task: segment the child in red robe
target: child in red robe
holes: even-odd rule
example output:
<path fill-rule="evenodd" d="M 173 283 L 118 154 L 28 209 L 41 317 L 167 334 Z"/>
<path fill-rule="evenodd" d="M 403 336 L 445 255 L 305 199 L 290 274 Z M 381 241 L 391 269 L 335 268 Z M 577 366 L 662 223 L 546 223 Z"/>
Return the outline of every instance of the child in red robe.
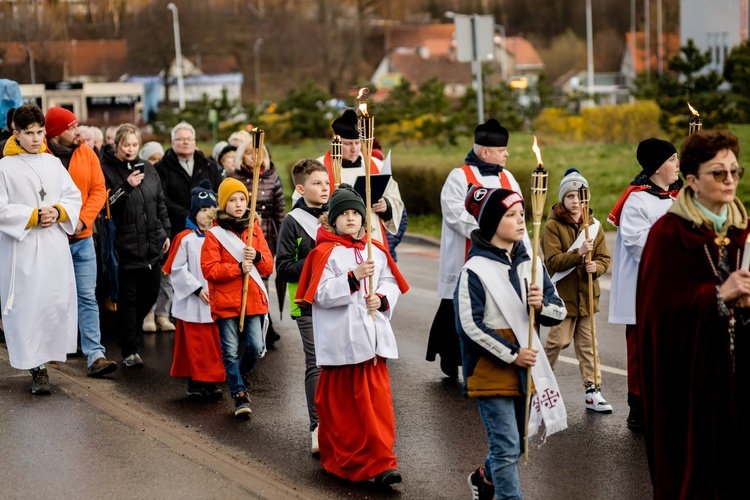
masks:
<path fill-rule="evenodd" d="M 330 473 L 350 481 L 374 480 L 377 486 L 386 486 L 402 481 L 393 447 L 395 442 L 395 419 L 386 360 L 399 357 L 390 319 L 397 300 L 409 288 L 389 252 L 380 242 L 372 241 L 372 258 L 367 258 L 366 232 L 362 226 L 366 213 L 365 205 L 360 196 L 348 184 L 341 184 L 330 197 L 328 213 L 322 215 L 314 249 L 308 255 L 300 279 L 295 302 L 312 305 L 313 328 L 316 359 L 321 368 L 315 399 L 315 408 L 319 418 L 319 446 L 322 466 Z"/>
<path fill-rule="evenodd" d="M 167 260 L 163 268 L 164 273 L 170 275 L 174 293 L 172 305 L 172 314 L 176 319 L 176 330 L 174 339 L 173 362 L 170 373 L 172 377 L 188 377 L 187 396 L 208 397 L 220 397 L 223 391 L 215 384 L 226 379 L 222 358 L 218 328 L 212 319 L 209 303 L 208 286 L 200 267 L 201 251 L 205 237 L 205 232 L 211 227 L 216 215 L 217 202 L 215 193 L 209 189 L 210 183 L 203 181 L 199 187 L 193 188 L 189 215 L 186 221 L 186 229 L 175 237 Z"/>

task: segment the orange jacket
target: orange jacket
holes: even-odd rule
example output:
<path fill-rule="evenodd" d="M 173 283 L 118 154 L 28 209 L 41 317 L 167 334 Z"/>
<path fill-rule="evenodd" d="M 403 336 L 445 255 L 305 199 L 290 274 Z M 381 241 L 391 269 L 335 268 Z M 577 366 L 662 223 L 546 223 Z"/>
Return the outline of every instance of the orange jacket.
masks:
<path fill-rule="evenodd" d="M 106 193 L 105 180 L 98 156 L 92 149 L 83 143 L 74 150 L 68 169 L 69 174 L 81 193 L 82 203 L 79 218 L 84 224 L 84 229 L 75 239 L 88 237 L 92 236 L 94 221 L 104 205 L 106 200 Z"/>
<path fill-rule="evenodd" d="M 201 267 L 204 278 L 208 281 L 210 309 L 213 319 L 238 317 L 240 313 L 241 299 L 243 283 L 243 274 L 238 263 L 209 230 L 201 251 Z M 255 265 L 260 275 L 270 275 L 273 271 L 273 258 L 257 219 L 253 229 L 253 246 L 261 256 L 260 260 L 256 261 Z M 256 282 L 250 276 L 247 296 L 246 315 L 266 314 L 268 310 L 268 299 Z M 247 228 L 241 235 L 243 242 L 247 243 L 248 231 Z"/>

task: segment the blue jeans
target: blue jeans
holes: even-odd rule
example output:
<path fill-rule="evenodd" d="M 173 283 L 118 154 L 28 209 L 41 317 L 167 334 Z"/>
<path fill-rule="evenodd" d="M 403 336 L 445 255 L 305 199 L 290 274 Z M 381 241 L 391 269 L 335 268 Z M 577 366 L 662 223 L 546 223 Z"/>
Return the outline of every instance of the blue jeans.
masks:
<path fill-rule="evenodd" d="M 92 237 L 87 237 L 69 245 L 73 261 L 77 292 L 78 310 L 78 325 L 81 341 L 81 348 L 87 359 L 87 366 L 91 366 L 96 360 L 105 356 L 105 349 L 101 343 L 101 338 L 99 312 L 96 296 L 97 268 L 95 248 Z"/>
<path fill-rule="evenodd" d="M 221 345 L 223 362 L 231 395 L 233 396 L 241 392 L 247 392 L 245 385 L 242 378 L 250 373 L 265 350 L 265 342 L 263 337 L 262 324 L 263 315 L 252 315 L 245 317 L 243 337 L 244 341 L 244 351 L 240 357 L 239 352 L 240 336 L 238 331 L 239 327 L 239 317 L 225 318 L 216 321 L 218 327 Z"/>
<path fill-rule="evenodd" d="M 521 439 L 523 435 L 525 422 L 525 397 L 494 397 L 477 399 L 480 416 L 485 427 L 489 445 L 489 452 L 485 460 L 484 469 L 484 474 L 487 480 L 493 482 L 497 499 L 522 499 L 518 474 L 518 459 L 521 454 Z"/>

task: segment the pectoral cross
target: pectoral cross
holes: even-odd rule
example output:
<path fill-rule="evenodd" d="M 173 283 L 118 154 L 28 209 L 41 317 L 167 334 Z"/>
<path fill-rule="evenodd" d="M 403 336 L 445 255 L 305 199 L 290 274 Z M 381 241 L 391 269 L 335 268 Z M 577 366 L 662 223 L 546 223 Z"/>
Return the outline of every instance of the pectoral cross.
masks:
<path fill-rule="evenodd" d="M 42 186 L 39 192 L 42 202 L 44 199 L 46 194 L 47 194 L 44 190 L 43 186 Z"/>

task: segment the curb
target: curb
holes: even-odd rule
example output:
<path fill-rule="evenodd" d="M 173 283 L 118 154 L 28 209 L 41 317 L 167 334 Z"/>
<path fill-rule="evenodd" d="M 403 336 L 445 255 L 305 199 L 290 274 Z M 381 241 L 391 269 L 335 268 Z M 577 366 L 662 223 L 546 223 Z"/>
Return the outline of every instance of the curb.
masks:
<path fill-rule="evenodd" d="M 411 233 L 407 231 L 403 236 L 402 241 L 412 244 L 417 244 L 435 247 L 440 248 L 440 240 L 434 237 L 420 234 L 416 233 Z"/>

